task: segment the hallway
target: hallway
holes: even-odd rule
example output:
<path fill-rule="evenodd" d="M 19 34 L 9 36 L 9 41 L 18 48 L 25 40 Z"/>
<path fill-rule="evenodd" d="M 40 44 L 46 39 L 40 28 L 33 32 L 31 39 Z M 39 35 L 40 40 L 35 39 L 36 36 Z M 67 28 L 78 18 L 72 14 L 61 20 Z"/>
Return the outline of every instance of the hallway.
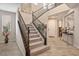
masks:
<path fill-rule="evenodd" d="M 21 56 L 20 50 L 19 50 L 17 45 L 16 42 L 9 42 L 8 44 L 0 43 L 0 56 Z"/>
<path fill-rule="evenodd" d="M 4 44 L 4 40 L 2 43 L 0 43 L 0 56 L 22 56 L 22 54 L 25 56 L 35 56 L 33 55 L 38 56 L 36 55 L 41 56 L 75 56 L 79 55 L 79 49 L 75 48 L 78 47 L 79 47 L 79 32 L 78 34 L 79 30 L 79 8 L 78 6 L 74 7 L 76 4 L 56 3 L 52 4 L 48 3 L 45 3 L 45 6 L 44 5 L 43 3 L 41 3 L 37 5 L 29 3 L 29 4 L 26 3 L 25 5 L 24 3 L 19 5 L 21 6 L 19 8 L 18 6 L 15 12 L 11 12 L 10 10 L 9 14 L 7 10 L 6 9 L 4 13 L 4 11 L 0 11 L 1 13 L 0 28 L 0 32 L 2 33 L 0 37 L 0 42 L 3 40 L 3 36 L 2 38 L 4 31 L 8 36 L 7 32 L 8 33 L 10 34 L 9 38 L 12 40 L 7 44 Z M 62 36 L 62 37 L 64 41 L 58 39 L 52 38 L 55 37 L 59 36 L 57 35 Z M 65 41 L 71 44 L 74 44 L 75 47 L 73 47 L 70 45 L 64 42 Z M 48 36 L 53 37 L 48 39 L 47 38 Z M 17 4 L 12 4 L 12 6 L 16 5 Z M 15 41 L 11 39 L 16 39 Z M 5 5 L 6 7 L 6 4 L 2 4 Z M 69 7 L 72 6 L 73 8 Z M 46 7 L 47 8 L 43 8 L 45 7 Z"/>
<path fill-rule="evenodd" d="M 79 56 L 79 49 L 75 49 L 77 48 L 71 46 L 60 40 L 54 39 L 55 38 L 51 38 L 48 40 L 48 44 L 50 47 L 50 49 L 43 53 L 38 56 Z"/>

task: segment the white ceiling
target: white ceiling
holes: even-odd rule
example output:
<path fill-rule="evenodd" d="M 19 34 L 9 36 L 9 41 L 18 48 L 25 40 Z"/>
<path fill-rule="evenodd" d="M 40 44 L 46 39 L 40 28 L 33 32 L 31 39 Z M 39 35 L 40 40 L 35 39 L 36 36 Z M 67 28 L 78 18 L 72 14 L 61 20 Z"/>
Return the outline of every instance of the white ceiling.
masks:
<path fill-rule="evenodd" d="M 64 3 L 70 8 L 74 8 L 79 7 L 79 3 Z"/>
<path fill-rule="evenodd" d="M 70 9 L 66 4 L 63 4 L 59 5 L 59 6 L 55 8 L 50 10 L 49 13 L 50 16 L 52 16 L 52 15 L 64 12 L 68 10 L 70 10 Z"/>
<path fill-rule="evenodd" d="M 0 3 L 0 10 L 8 11 L 12 12 L 16 12 L 19 7 L 20 7 L 20 3 Z"/>

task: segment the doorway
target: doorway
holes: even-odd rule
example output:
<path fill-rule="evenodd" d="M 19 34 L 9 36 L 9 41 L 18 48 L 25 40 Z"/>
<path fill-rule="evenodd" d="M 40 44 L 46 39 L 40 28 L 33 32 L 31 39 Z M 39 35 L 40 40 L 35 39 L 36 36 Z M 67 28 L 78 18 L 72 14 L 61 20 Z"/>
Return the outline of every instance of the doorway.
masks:
<path fill-rule="evenodd" d="M 16 41 L 16 14 L 12 12 L 4 11 L 0 11 L 0 22 L 1 20 L 0 25 L 0 43 L 3 43 L 5 38 L 5 36 L 3 34 L 4 31 L 8 31 L 9 33 L 9 37 L 8 35 L 9 41 Z"/>
<path fill-rule="evenodd" d="M 52 37 L 57 38 L 57 22 L 56 18 L 52 18 L 48 20 L 48 37 Z"/>

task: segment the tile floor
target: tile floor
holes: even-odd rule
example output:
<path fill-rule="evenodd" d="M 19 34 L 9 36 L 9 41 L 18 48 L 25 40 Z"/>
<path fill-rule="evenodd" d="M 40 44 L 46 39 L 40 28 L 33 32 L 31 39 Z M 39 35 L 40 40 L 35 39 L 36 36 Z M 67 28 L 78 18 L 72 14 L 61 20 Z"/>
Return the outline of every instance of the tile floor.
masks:
<path fill-rule="evenodd" d="M 7 44 L 3 43 L 5 42 L 0 42 L 0 56 L 21 56 L 22 55 L 16 43 L 17 42 L 10 42 Z"/>
<path fill-rule="evenodd" d="M 79 56 L 79 49 L 75 48 L 60 40 L 54 39 L 55 38 L 51 38 L 48 40 L 48 44 L 50 47 L 50 49 L 45 52 L 38 55 L 39 56 Z M 17 42 L 9 42 L 8 44 L 0 43 L 0 56 L 21 56 L 22 55 L 16 43 Z"/>
<path fill-rule="evenodd" d="M 62 41 L 58 39 L 57 39 L 52 38 L 48 39 L 48 44 L 50 47 L 50 49 L 43 53 L 38 55 L 39 56 L 79 56 L 79 49 L 75 48 L 70 45 L 69 45 L 63 41 Z"/>

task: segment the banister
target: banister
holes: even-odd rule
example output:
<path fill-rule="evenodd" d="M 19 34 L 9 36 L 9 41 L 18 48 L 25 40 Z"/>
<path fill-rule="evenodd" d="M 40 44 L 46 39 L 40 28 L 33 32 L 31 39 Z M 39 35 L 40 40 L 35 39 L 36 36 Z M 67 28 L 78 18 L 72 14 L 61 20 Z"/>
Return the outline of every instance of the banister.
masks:
<path fill-rule="evenodd" d="M 55 3 L 54 6 L 53 6 L 50 8 L 47 7 L 51 7 L 48 5 L 51 3 L 47 4 L 45 7 L 48 9 L 47 10 L 42 7 L 37 10 L 34 12 L 31 13 L 34 15 L 38 17 L 35 18 L 37 19 L 42 15 L 53 8 L 54 8 L 62 4 L 63 3 Z M 38 16 L 36 15 L 35 14 L 41 10 L 41 9 L 46 10 L 44 12 L 39 15 Z M 52 3 L 52 5 L 53 5 L 53 4 Z M 38 14 L 39 14 L 40 13 L 38 13 Z"/>
<path fill-rule="evenodd" d="M 27 27 L 19 11 L 18 10 L 18 15 L 19 21 L 18 22 L 21 33 L 24 45 L 25 51 L 26 55 L 25 53 L 26 56 L 30 56 L 30 52 L 29 45 L 29 27 Z"/>
<path fill-rule="evenodd" d="M 37 19 L 32 21 L 32 23 L 33 23 L 37 30 L 39 31 L 39 32 L 43 38 L 44 40 L 44 45 L 47 45 L 47 38 L 45 37 L 48 36 L 46 35 L 46 32 L 43 31 L 46 29 L 46 26 L 41 21 Z M 35 15 L 32 16 L 35 18 Z M 41 29 L 43 29 L 42 31 Z M 40 25 L 40 26 L 39 25 Z M 41 25 L 42 25 L 42 26 Z M 39 29 L 40 28 L 40 29 Z M 45 35 L 46 35 L 46 36 Z"/>
<path fill-rule="evenodd" d="M 39 19 L 37 19 L 41 24 L 45 26 Z M 36 18 L 36 16 L 32 14 L 35 18 Z M 33 20 L 33 22 L 35 21 L 37 20 Z"/>
<path fill-rule="evenodd" d="M 42 9 L 43 7 L 43 6 L 37 10 L 31 13 L 34 13 Z M 44 6 L 47 7 L 49 5 Z"/>
<path fill-rule="evenodd" d="M 41 35 L 43 37 L 44 41 L 44 45 L 47 45 L 47 39 L 43 34 L 41 31 L 40 29 L 39 31 L 39 29 L 35 23 L 33 22 L 34 25 Z"/>

